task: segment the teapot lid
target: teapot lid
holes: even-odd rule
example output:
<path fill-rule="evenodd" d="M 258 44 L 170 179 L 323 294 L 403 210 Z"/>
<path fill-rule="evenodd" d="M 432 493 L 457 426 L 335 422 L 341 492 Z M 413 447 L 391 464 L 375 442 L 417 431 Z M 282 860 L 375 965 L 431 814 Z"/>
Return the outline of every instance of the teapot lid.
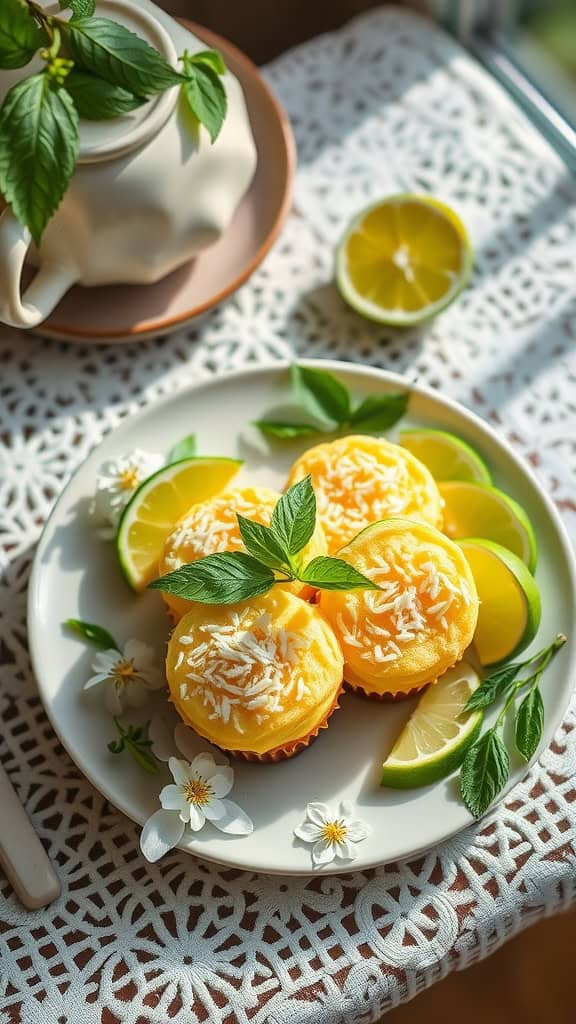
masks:
<path fill-rule="evenodd" d="M 155 96 L 134 111 L 108 121 L 80 121 L 80 139 L 79 162 L 84 163 L 106 160 L 117 157 L 142 144 L 158 132 L 170 115 L 177 100 L 178 91 L 177 86 Z M 171 37 L 150 11 L 127 0 L 98 0 L 97 15 L 110 18 L 134 32 L 160 52 L 167 62 L 176 68 L 177 54 Z"/>
<path fill-rule="evenodd" d="M 171 114 L 177 100 L 178 88 L 174 87 L 153 97 L 147 102 L 133 111 L 110 120 L 102 121 L 80 120 L 80 142 L 78 163 L 90 163 L 111 159 L 120 156 L 141 145 L 158 132 Z M 128 0 L 97 0 L 97 16 L 108 17 L 136 33 L 161 53 L 165 60 L 173 66 L 177 67 L 177 53 L 170 35 L 153 14 L 154 6 L 144 1 L 141 6 Z M 0 83 L 0 103 L 10 87 L 19 80 L 41 69 L 42 65 L 37 57 L 23 68 L 2 72 Z M 49 12 L 64 17 L 68 13 L 58 9 L 57 5 L 43 3 Z"/>

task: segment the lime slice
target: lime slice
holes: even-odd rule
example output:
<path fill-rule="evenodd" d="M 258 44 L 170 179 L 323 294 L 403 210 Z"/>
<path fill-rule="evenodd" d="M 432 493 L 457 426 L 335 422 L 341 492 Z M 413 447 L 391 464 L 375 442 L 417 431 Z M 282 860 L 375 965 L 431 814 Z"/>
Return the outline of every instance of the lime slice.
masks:
<path fill-rule="evenodd" d="M 224 458 L 190 458 L 166 466 L 143 483 L 134 494 L 124 511 L 119 525 L 116 542 L 118 557 L 123 572 L 130 586 L 139 591 L 143 589 L 156 573 L 158 562 L 163 550 L 166 538 L 177 522 L 195 503 L 208 499 L 227 487 L 242 465 L 241 461 Z"/>
<path fill-rule="evenodd" d="M 490 485 L 492 480 L 488 467 L 474 449 L 459 437 L 441 430 L 415 429 L 400 432 L 399 443 L 406 448 L 428 468 L 435 480 L 440 481 L 452 480 L 469 481 Z"/>
<path fill-rule="evenodd" d="M 537 549 L 534 531 L 525 511 L 517 502 L 499 489 L 469 482 L 447 481 L 439 483 L 439 489 L 444 501 L 444 532 L 453 539 L 460 539 L 481 537 L 501 544 L 523 560 L 532 573 L 536 567 Z"/>
<path fill-rule="evenodd" d="M 474 538 L 459 542 L 473 573 L 480 602 L 478 621 L 474 637 L 474 646 L 480 663 L 484 666 L 493 665 L 518 654 L 525 649 L 534 638 L 539 627 L 541 615 L 540 595 L 536 582 L 524 563 L 512 552 L 500 545 L 487 540 Z"/>
<path fill-rule="evenodd" d="M 404 194 L 387 197 L 359 213 L 350 224 L 336 251 L 336 281 L 343 298 L 361 315 L 378 322 L 403 326 L 418 324 L 436 314 L 450 303 L 467 283 L 472 263 L 472 252 L 466 229 L 454 211 L 444 204 L 428 196 Z"/>
<path fill-rule="evenodd" d="M 463 710 L 471 694 L 480 684 L 480 679 L 468 663 L 462 661 L 447 672 L 425 692 L 403 729 L 383 766 L 381 785 L 401 789 L 415 788 L 433 783 L 453 772 L 461 763 L 467 750 L 478 736 L 483 718 L 483 712 L 479 710 L 463 715 Z"/>

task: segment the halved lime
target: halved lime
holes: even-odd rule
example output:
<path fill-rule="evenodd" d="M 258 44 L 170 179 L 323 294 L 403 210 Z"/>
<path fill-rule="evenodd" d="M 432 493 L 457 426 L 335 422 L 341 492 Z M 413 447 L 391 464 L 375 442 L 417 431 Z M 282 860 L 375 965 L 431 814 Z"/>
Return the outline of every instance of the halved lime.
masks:
<path fill-rule="evenodd" d="M 400 432 L 399 443 L 406 448 L 428 468 L 435 480 L 440 481 L 454 480 L 475 482 L 490 485 L 492 481 L 490 471 L 480 456 L 469 444 L 458 437 L 446 431 L 430 429 L 413 429 Z"/>
<path fill-rule="evenodd" d="M 524 509 L 511 497 L 497 488 L 476 483 L 456 481 L 439 482 L 439 489 L 445 503 L 444 512 L 444 532 L 454 540 L 480 537 L 501 544 L 522 559 L 532 572 L 536 569 L 537 548 L 534 530 Z"/>
<path fill-rule="evenodd" d="M 536 582 L 523 561 L 506 548 L 489 540 L 475 538 L 459 541 L 473 573 L 480 602 L 479 614 L 474 639 L 474 645 L 479 661 L 483 666 L 494 665 L 523 651 L 534 638 L 539 627 L 541 615 L 540 595 Z"/>
<path fill-rule="evenodd" d="M 472 250 L 465 227 L 455 212 L 442 202 L 426 195 L 399 194 L 386 197 L 360 212 L 349 225 L 336 253 L 336 283 L 343 297 L 358 313 L 377 322 L 405 326 L 418 324 L 436 314 L 453 300 L 467 283 L 472 263 Z"/>
<path fill-rule="evenodd" d="M 463 710 L 471 694 L 480 684 L 480 679 L 469 664 L 462 661 L 447 672 L 425 692 L 400 734 L 383 766 L 381 784 L 392 788 L 407 789 L 428 785 L 452 773 L 461 764 L 466 752 L 478 736 L 483 718 L 482 710 L 464 714 Z"/>
<path fill-rule="evenodd" d="M 197 457 L 183 460 L 162 468 L 139 487 L 124 510 L 119 526 L 116 540 L 117 552 L 122 570 L 130 586 L 137 591 L 143 590 L 154 575 L 168 535 L 180 518 L 196 503 L 210 498 L 227 487 L 242 465 L 242 461 L 225 458 L 205 458 Z"/>

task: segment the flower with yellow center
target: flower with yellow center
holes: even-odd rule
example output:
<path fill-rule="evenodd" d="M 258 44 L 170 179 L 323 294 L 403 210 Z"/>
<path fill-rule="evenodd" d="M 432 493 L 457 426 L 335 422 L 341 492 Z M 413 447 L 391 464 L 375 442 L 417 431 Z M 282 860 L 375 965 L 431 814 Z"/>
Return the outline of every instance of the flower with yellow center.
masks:
<path fill-rule="evenodd" d="M 136 449 L 131 452 L 106 461 L 99 466 L 96 475 L 96 487 L 91 512 L 95 519 L 106 529 L 107 533 L 113 535 L 118 524 L 123 510 L 137 488 L 147 479 L 161 468 L 165 461 L 162 455 Z"/>
<path fill-rule="evenodd" d="M 128 640 L 122 651 L 112 649 L 98 652 L 94 657 L 92 665 L 94 674 L 86 682 L 84 689 L 88 689 L 101 684 L 105 686 L 105 701 L 107 709 L 114 715 L 120 715 L 126 707 L 138 707 L 143 705 L 149 698 L 151 692 L 165 686 L 165 681 L 155 665 L 155 653 L 152 648 L 138 640 Z"/>
<path fill-rule="evenodd" d="M 356 844 L 366 838 L 371 832 L 370 826 L 361 820 L 353 818 L 353 807 L 349 801 L 342 801 L 339 814 L 335 814 L 329 806 L 320 802 L 308 803 L 306 811 L 306 820 L 295 827 L 294 834 L 306 843 L 313 843 L 312 857 L 313 865 L 318 867 L 330 863 L 335 859 L 350 860 L 357 858 Z"/>
<path fill-rule="evenodd" d="M 222 832 L 241 836 L 250 834 L 253 830 L 253 823 L 241 808 L 226 797 L 233 785 L 235 771 L 227 765 L 217 764 L 210 752 L 195 755 L 191 762 L 174 757 L 169 757 L 168 763 L 174 782 L 164 787 L 160 794 L 161 810 L 156 811 L 144 825 L 140 843 L 143 854 L 149 861 L 154 862 L 179 843 L 183 837 L 187 826 L 195 833 L 208 821 Z"/>

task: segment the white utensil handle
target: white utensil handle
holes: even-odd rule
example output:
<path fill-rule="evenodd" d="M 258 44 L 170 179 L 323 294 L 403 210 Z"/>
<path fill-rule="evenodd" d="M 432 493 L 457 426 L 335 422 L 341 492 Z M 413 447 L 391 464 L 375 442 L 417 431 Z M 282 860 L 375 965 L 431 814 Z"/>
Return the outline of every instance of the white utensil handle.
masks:
<path fill-rule="evenodd" d="M 60 894 L 60 884 L 47 855 L 4 769 L 0 765 L 0 862 L 10 883 L 21 902 L 29 909 L 38 909 L 52 902 Z"/>

